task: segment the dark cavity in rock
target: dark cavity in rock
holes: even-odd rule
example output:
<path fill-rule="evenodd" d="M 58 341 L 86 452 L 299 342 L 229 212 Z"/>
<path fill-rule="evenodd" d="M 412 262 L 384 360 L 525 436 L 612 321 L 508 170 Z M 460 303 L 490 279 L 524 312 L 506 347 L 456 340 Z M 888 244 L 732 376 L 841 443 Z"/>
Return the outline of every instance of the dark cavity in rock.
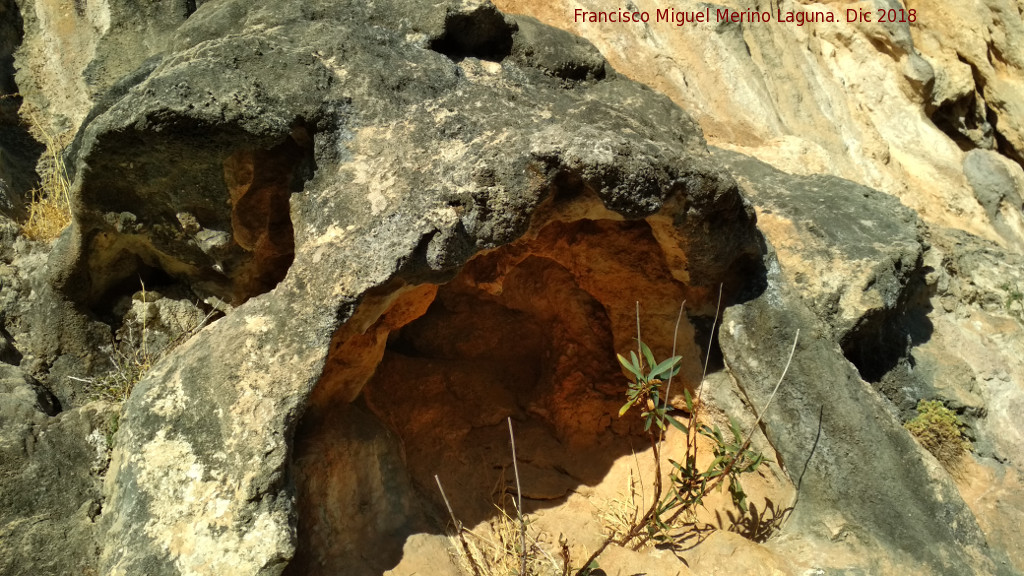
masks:
<path fill-rule="evenodd" d="M 886 374 L 904 362 L 912 362 L 910 348 L 927 341 L 934 329 L 928 315 L 931 310 L 930 298 L 935 289 L 927 285 L 924 278 L 925 270 L 920 266 L 908 276 L 907 286 L 901 293 L 896 306 L 868 312 L 840 342 L 845 357 L 854 364 L 865 381 L 878 384 Z M 902 398 L 897 398 L 892 391 L 881 390 L 888 398 L 899 406 L 905 403 Z"/>
<path fill-rule="evenodd" d="M 454 12 L 446 15 L 444 29 L 440 36 L 430 42 L 429 48 L 443 54 L 456 61 L 471 57 L 498 62 L 511 55 L 513 44 L 513 36 L 517 29 L 515 23 L 510 21 L 492 5 L 484 4 L 468 12 Z"/>

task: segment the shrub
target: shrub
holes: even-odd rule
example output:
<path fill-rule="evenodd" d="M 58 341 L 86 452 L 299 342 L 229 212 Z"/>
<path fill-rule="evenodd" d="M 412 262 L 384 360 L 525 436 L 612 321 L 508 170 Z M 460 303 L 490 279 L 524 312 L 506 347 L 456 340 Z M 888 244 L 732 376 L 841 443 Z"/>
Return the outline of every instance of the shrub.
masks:
<path fill-rule="evenodd" d="M 654 481 L 654 500 L 647 512 L 633 527 L 617 539 L 620 545 L 642 546 L 651 539 L 663 542 L 671 542 L 670 529 L 677 518 L 703 503 L 703 498 L 714 489 L 727 483 L 734 505 L 746 513 L 746 498 L 739 475 L 756 471 L 764 461 L 764 456 L 750 449 L 750 434 L 745 439 L 735 422 L 730 422 L 730 438 L 726 437 L 719 428 L 697 423 L 698 407 L 688 390 L 683 390 L 690 422 L 682 422 L 670 414 L 669 391 L 671 380 L 678 372 L 681 357 L 673 356 L 661 362 L 657 362 L 649 347 L 638 338 L 639 355 L 631 350 L 629 359 L 618 354 L 618 360 L 631 376 L 627 392 L 627 401 L 620 410 L 620 417 L 634 407 L 640 408 L 645 430 L 651 441 L 656 473 Z M 681 462 L 668 458 L 670 466 L 668 490 L 663 492 L 661 477 L 661 442 L 668 426 L 673 426 L 687 435 L 686 451 Z M 698 466 L 698 434 L 711 440 L 715 459 L 702 471 Z"/>
<path fill-rule="evenodd" d="M 705 497 L 714 490 L 727 486 L 734 505 L 745 514 L 747 510 L 746 495 L 741 483 L 741 475 L 756 472 L 765 461 L 764 456 L 751 448 L 752 435 L 774 399 L 791 363 L 799 337 L 798 330 L 789 357 L 778 382 L 749 432 L 745 436 L 733 420 L 727 434 L 718 428 L 699 423 L 702 384 L 697 390 L 697 398 L 684 389 L 688 421 L 681 421 L 671 414 L 670 398 L 672 379 L 678 374 L 681 358 L 675 355 L 675 335 L 672 356 L 659 362 L 640 335 L 638 303 L 637 312 L 637 350 L 629 352 L 629 357 L 617 355 L 618 362 L 629 376 L 625 403 L 618 412 L 620 417 L 634 409 L 638 410 L 652 448 L 651 452 L 655 467 L 654 492 L 646 512 L 641 516 L 637 511 L 616 516 L 611 523 L 613 528 L 604 542 L 587 560 L 576 576 L 584 576 L 609 544 L 613 543 L 638 549 L 650 542 L 674 545 L 673 527 L 680 518 L 702 505 Z M 685 453 L 680 461 L 669 458 L 668 487 L 662 486 L 662 442 L 669 426 L 674 427 L 686 435 Z M 698 435 L 710 439 L 714 458 L 703 470 L 698 465 Z M 683 310 L 681 306 L 676 325 L 676 337 Z"/>
<path fill-rule="evenodd" d="M 1006 281 L 999 287 L 1007 293 L 1004 301 L 1004 309 L 1018 320 L 1024 322 L 1024 294 L 1018 285 Z"/>
<path fill-rule="evenodd" d="M 905 424 L 906 429 L 947 468 L 952 469 L 956 467 L 965 453 L 972 448 L 970 442 L 964 438 L 963 431 L 965 426 L 956 415 L 939 400 L 926 401 L 922 399 L 917 406 L 918 415 Z"/>

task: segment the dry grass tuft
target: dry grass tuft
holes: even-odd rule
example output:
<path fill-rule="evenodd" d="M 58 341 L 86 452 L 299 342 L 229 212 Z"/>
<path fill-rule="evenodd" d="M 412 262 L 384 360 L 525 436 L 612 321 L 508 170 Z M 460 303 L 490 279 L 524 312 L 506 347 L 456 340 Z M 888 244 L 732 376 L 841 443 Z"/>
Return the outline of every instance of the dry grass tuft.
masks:
<path fill-rule="evenodd" d="M 459 551 L 460 562 L 468 573 L 483 576 L 511 576 L 521 574 L 522 553 L 520 524 L 517 518 L 498 508 L 499 514 L 484 526 L 479 527 L 475 530 L 465 530 L 467 547 L 456 541 L 458 536 L 453 536 L 453 548 Z M 527 566 L 526 574 L 560 576 L 564 570 L 551 555 L 541 547 L 539 534 L 528 534 Z"/>
<path fill-rule="evenodd" d="M 463 529 L 463 534 L 470 537 L 461 541 L 459 535 L 450 536 L 453 548 L 457 550 L 460 564 L 467 573 L 477 576 L 518 576 L 524 574 L 539 576 L 561 576 L 570 572 L 567 546 L 562 544 L 561 558 L 557 560 L 545 547 L 557 548 L 559 544 L 549 542 L 546 534 L 537 533 L 527 525 L 526 548 L 525 555 L 521 548 L 521 526 L 517 518 L 496 504 L 499 512 L 497 517 L 474 530 Z M 523 558 L 525 558 L 526 570 L 522 571 Z"/>
<path fill-rule="evenodd" d="M 630 467 L 625 488 L 614 498 L 604 500 L 597 508 L 597 516 L 601 520 L 603 531 L 608 538 L 617 541 L 625 539 L 639 523 L 649 503 L 645 501 L 642 481 L 638 480 L 641 474 Z M 678 539 L 684 539 L 680 535 L 688 530 L 692 531 L 696 518 L 692 510 L 661 526 L 652 523 L 648 528 L 651 537 L 640 549 L 647 548 L 659 543 L 671 542 Z"/>
<path fill-rule="evenodd" d="M 521 513 L 521 499 L 518 495 L 518 474 L 516 495 L 508 492 L 503 474 L 499 484 L 501 488 L 494 506 L 498 514 L 488 522 L 471 530 L 463 525 L 455 516 L 439 478 L 434 476 L 451 518 L 454 532 L 449 535 L 453 556 L 464 572 L 473 576 L 569 576 L 572 562 L 567 541 L 562 538 L 556 543 L 545 533 L 537 531 L 526 514 Z M 514 461 L 514 439 L 509 419 L 510 436 L 512 440 Z M 557 559 L 546 548 L 554 549 L 561 559 Z"/>
<path fill-rule="evenodd" d="M 136 338 L 130 331 L 127 340 L 115 343 L 110 358 L 112 369 L 104 375 L 87 381 L 86 391 L 92 400 L 102 400 L 115 403 L 123 403 L 130 395 L 134 387 L 149 371 L 156 359 L 155 355 L 150 354 L 147 344 L 147 331 L 144 324 L 141 338 Z"/>
<path fill-rule="evenodd" d="M 71 223 L 71 209 L 70 184 L 63 158 L 64 145 L 52 136 L 33 115 L 32 122 L 45 139 L 49 169 L 44 171 L 39 187 L 32 191 L 32 198 L 28 209 L 29 213 L 26 221 L 22 226 L 22 233 L 32 240 L 47 241 L 55 238 Z"/>
<path fill-rule="evenodd" d="M 92 378 L 71 378 L 85 384 L 84 390 L 91 400 L 99 400 L 122 404 L 131 394 L 136 384 L 145 377 L 158 360 L 186 341 L 206 326 L 215 315 L 217 311 L 212 311 L 194 325 L 183 329 L 173 337 L 169 343 L 163 346 L 151 347 L 149 343 L 150 330 L 147 320 L 147 313 L 142 314 L 138 331 L 133 331 L 131 323 L 125 323 L 126 333 L 112 342 L 109 357 L 111 369 L 103 375 Z M 144 283 L 141 290 L 142 301 L 146 302 L 146 291 Z"/>
<path fill-rule="evenodd" d="M 605 533 L 615 540 L 625 537 L 640 520 L 644 506 L 643 496 L 638 489 L 638 483 L 631 468 L 628 476 L 625 490 L 616 498 L 605 501 L 598 511 L 598 516 L 601 521 Z"/>

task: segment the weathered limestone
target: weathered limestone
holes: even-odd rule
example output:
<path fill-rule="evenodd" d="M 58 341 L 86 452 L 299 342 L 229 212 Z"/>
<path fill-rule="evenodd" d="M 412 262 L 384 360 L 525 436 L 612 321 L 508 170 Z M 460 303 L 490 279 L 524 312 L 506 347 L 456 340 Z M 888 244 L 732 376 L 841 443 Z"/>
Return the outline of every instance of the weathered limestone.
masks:
<path fill-rule="evenodd" d="M 1012 546 L 1022 441 L 1012 428 L 1021 399 L 1019 276 L 1022 183 L 1015 123 L 1018 31 L 1010 6 L 995 0 L 966 11 L 989 31 L 982 44 L 947 25 L 950 16 L 921 7 L 921 25 L 705 25 L 634 27 L 567 26 L 561 4 L 501 3 L 541 17 L 507 16 L 486 1 L 348 0 L 170 2 L 138 11 L 112 1 L 66 10 L 27 0 L 19 4 L 26 35 L 15 60 L 26 107 L 42 114 L 49 129 L 73 132 L 75 222 L 48 253 L 4 250 L 0 361 L 15 363 L 0 400 L 5 479 L 0 566 L 15 573 L 188 574 L 249 575 L 459 573 L 444 537 L 448 517 L 432 479 L 439 475 L 462 522 L 486 524 L 510 489 L 507 418 L 515 424 L 526 507 L 553 539 L 566 532 L 578 562 L 602 540 L 594 502 L 616 496 L 645 441 L 636 420 L 616 418 L 625 387 L 613 355 L 634 345 L 637 300 L 644 337 L 662 358 L 673 348 L 675 314 L 686 300 L 676 350 L 685 357 L 676 393 L 699 386 L 705 357 L 711 358 L 706 422 L 753 427 L 782 370 L 795 331 L 802 335 L 789 372 L 753 443 L 774 461 L 749 486 L 754 513 L 740 516 L 719 499 L 697 520 L 717 531 L 684 558 L 610 550 L 605 569 L 654 572 L 749 571 L 754 564 L 788 573 L 1009 574 L 1024 567 Z M 919 399 L 937 395 L 965 415 L 978 450 L 968 467 L 986 491 L 944 471 L 901 426 Z M 168 349 L 121 408 L 88 402 L 81 383 L 101 370 L 110 337 L 151 329 L 154 346 Z M 12 495 L 38 488 L 51 516 L 29 527 L 34 509 Z M 70 535 L 66 549 L 46 559 L 31 551 L 61 531 Z M 212 323 L 175 348 L 175 331 L 211 319 Z M 965 41 L 963 60 L 950 53 L 950 37 Z M 714 327 L 719 286 L 725 307 Z"/>

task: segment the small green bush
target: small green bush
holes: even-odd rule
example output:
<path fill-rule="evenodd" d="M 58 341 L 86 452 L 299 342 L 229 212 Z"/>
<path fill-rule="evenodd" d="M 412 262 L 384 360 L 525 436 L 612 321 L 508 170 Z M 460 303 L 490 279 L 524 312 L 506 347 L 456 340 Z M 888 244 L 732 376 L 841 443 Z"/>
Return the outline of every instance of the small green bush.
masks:
<path fill-rule="evenodd" d="M 688 390 L 683 389 L 689 421 L 683 422 L 670 415 L 671 408 L 668 397 L 671 380 L 679 371 L 681 356 L 673 356 L 659 363 L 649 347 L 637 336 L 639 354 L 631 350 L 629 358 L 617 354 L 618 361 L 631 377 L 627 389 L 627 401 L 619 411 L 620 418 L 634 407 L 640 408 L 645 430 L 651 440 L 656 471 L 654 486 L 654 501 L 647 513 L 617 541 L 622 546 L 633 544 L 638 548 L 651 539 L 661 543 L 671 542 L 671 525 L 682 515 L 703 504 L 703 499 L 714 489 L 727 483 L 734 505 L 745 514 L 747 510 L 746 496 L 740 481 L 741 475 L 756 472 L 765 460 L 762 454 L 750 449 L 751 433 L 744 437 L 736 422 L 730 421 L 731 437 L 727 437 L 717 426 L 711 427 L 697 422 L 699 407 Z M 661 443 L 669 424 L 687 435 L 685 458 L 681 462 L 668 458 L 670 486 L 664 492 L 661 480 Z M 698 452 L 698 434 L 711 440 L 715 458 L 706 470 L 700 470 L 697 464 Z"/>
<path fill-rule="evenodd" d="M 1017 284 L 1011 284 L 1008 280 L 999 287 L 1007 293 L 1004 302 L 1004 309 L 1010 314 L 1020 321 L 1024 322 L 1024 293 Z"/>
<path fill-rule="evenodd" d="M 912 419 L 905 424 L 906 429 L 947 468 L 955 468 L 965 453 L 972 449 L 970 442 L 964 438 L 963 431 L 965 426 L 956 415 L 939 400 L 921 400 L 917 407 L 918 416 Z"/>

